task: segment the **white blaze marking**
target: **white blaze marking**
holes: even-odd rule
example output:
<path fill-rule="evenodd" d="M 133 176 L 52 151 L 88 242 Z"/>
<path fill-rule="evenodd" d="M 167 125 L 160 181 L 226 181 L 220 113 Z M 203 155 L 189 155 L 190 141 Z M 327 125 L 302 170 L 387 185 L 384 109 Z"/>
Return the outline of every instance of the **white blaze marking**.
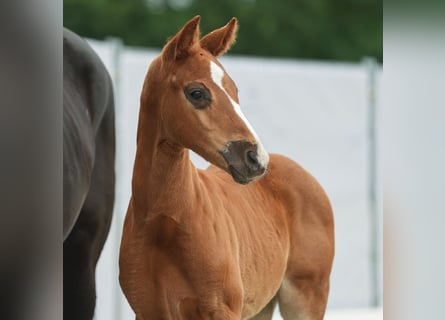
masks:
<path fill-rule="evenodd" d="M 236 113 L 245 124 L 255 138 L 257 145 L 257 149 L 258 161 L 263 167 L 267 167 L 269 160 L 269 156 L 257 135 L 255 131 L 245 116 L 242 111 L 239 104 L 234 101 L 224 88 L 222 84 L 222 80 L 224 76 L 224 72 L 222 68 L 218 66 L 215 62 L 211 61 L 210 64 L 210 68 L 211 78 L 220 89 L 225 93 L 232 105 Z"/>

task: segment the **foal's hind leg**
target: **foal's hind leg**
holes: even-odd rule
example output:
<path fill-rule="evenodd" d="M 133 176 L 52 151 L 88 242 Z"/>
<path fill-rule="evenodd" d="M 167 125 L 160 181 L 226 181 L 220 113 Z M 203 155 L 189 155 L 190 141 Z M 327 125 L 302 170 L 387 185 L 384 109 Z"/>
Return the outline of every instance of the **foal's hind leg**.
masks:
<path fill-rule="evenodd" d="M 285 320 L 323 320 L 328 298 L 330 275 L 334 252 L 334 244 L 332 226 L 318 225 L 314 224 L 307 227 L 295 218 L 291 235 L 292 242 L 289 254 L 287 270 L 281 286 L 278 293 L 278 298 L 281 314 Z M 308 210 L 305 213 L 311 217 L 316 216 L 317 212 Z"/>
<path fill-rule="evenodd" d="M 278 300 L 281 314 L 285 320 L 323 320 L 328 298 L 330 275 L 332 265 L 333 253 L 333 242 L 332 235 L 326 235 L 322 228 L 313 227 L 310 231 L 306 231 L 301 228 L 295 228 L 293 235 L 295 244 L 291 246 L 287 270 L 281 286 L 278 292 Z"/>
<path fill-rule="evenodd" d="M 295 167 L 295 171 L 291 170 L 287 173 L 289 180 L 294 183 L 295 194 L 287 198 L 288 204 L 290 244 L 286 273 L 278 293 L 280 312 L 285 320 L 323 320 L 328 298 L 330 276 L 334 255 L 334 227 L 332 210 L 328 198 L 316 180 L 301 168 Z"/>
<path fill-rule="evenodd" d="M 280 312 L 284 320 L 323 320 L 327 302 L 329 287 L 329 283 L 328 279 L 324 280 L 304 279 L 292 279 L 294 280 L 285 279 L 278 293 Z"/>

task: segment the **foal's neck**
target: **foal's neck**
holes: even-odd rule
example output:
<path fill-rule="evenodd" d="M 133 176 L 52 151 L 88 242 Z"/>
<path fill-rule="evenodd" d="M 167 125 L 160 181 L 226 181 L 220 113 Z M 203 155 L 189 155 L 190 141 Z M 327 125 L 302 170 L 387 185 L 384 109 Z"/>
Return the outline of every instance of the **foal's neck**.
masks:
<path fill-rule="evenodd" d="M 198 192 L 199 182 L 197 171 L 189 158 L 189 150 L 174 144 L 164 137 L 160 126 L 160 122 L 152 117 L 141 114 L 139 121 L 137 148 L 133 173 L 132 190 L 133 191 L 132 198 L 135 215 L 142 219 L 147 220 L 159 214 L 172 215 L 178 215 L 185 211 L 190 207 L 193 196 Z"/>

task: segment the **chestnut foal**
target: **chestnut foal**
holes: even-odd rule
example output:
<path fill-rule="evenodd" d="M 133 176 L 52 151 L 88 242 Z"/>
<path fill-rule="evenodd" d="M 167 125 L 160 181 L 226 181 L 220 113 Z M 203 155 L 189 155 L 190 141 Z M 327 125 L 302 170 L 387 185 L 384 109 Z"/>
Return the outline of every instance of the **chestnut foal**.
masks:
<path fill-rule="evenodd" d="M 138 320 L 173 319 L 271 319 L 274 307 L 278 301 L 283 319 L 322 319 L 325 311 L 329 288 L 329 280 L 334 252 L 333 216 L 329 202 L 323 190 L 312 176 L 290 159 L 277 155 L 269 157 L 238 105 L 237 88 L 216 58 L 226 52 L 234 42 L 238 22 L 234 18 L 225 26 L 199 39 L 199 15 L 190 21 L 167 43 L 159 57 L 153 61 L 148 71 L 142 91 L 137 138 L 137 147 L 132 184 L 132 194 L 124 226 L 120 254 L 120 284 Z M 189 160 L 189 148 L 215 165 L 205 171 L 197 170 Z"/>

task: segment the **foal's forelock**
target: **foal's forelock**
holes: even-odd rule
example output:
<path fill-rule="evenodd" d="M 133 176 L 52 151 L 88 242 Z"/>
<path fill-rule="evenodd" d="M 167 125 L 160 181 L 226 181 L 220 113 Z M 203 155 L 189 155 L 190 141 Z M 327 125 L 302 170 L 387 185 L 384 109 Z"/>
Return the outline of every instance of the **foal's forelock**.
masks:
<path fill-rule="evenodd" d="M 246 126 L 252 135 L 255 139 L 255 142 L 257 146 L 258 161 L 263 167 L 267 167 L 269 159 L 269 156 L 259 138 L 252 126 L 241 110 L 240 105 L 234 100 L 232 98 L 224 87 L 222 81 L 224 74 L 224 70 L 214 62 L 210 60 L 210 74 L 213 81 L 224 93 L 233 106 L 234 110 L 238 116 Z"/>

